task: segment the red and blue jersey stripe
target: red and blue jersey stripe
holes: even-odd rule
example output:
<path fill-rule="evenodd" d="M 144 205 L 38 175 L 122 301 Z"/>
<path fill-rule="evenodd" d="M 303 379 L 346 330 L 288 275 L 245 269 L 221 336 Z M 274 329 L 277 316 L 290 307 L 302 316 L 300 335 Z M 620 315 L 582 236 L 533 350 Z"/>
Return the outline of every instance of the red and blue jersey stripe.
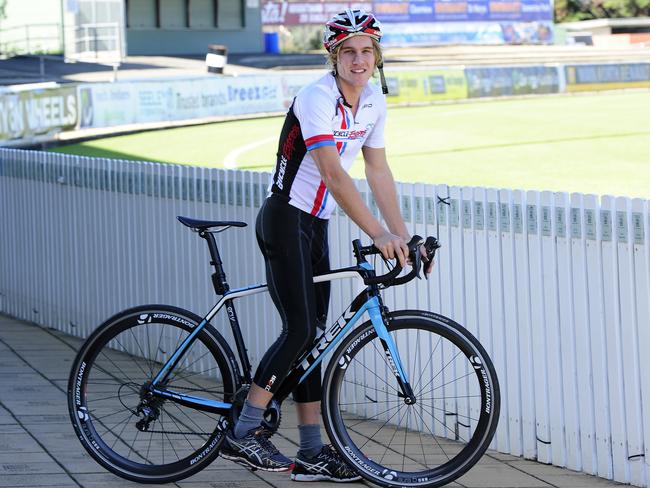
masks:
<path fill-rule="evenodd" d="M 324 146 L 331 145 L 335 145 L 334 138 L 332 134 L 321 134 L 323 135 L 318 135 L 305 139 L 306 150 L 312 150 L 319 147 Z"/>

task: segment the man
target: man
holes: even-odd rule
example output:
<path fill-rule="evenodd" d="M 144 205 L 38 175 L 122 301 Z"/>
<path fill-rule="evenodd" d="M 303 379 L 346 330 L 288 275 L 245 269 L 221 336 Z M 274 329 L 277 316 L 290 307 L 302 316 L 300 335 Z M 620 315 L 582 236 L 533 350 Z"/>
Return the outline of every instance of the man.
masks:
<path fill-rule="evenodd" d="M 237 424 L 227 434 L 220 454 L 225 458 L 266 471 L 289 471 L 294 463 L 275 448 L 260 425 L 265 409 L 295 360 L 312 344 L 319 326 L 324 327 L 329 299 L 329 283 L 313 284 L 313 276 L 329 271 L 327 228 L 328 220 L 336 204 L 369 236 L 386 259 L 397 259 L 403 267 L 407 262 L 409 234 L 399 211 L 394 180 L 387 162 L 384 141 L 386 101 L 379 88 L 368 82 L 375 71 L 382 68 L 381 25 L 371 13 L 349 9 L 333 17 L 325 26 L 324 43 L 332 71 L 299 91 L 287 114 L 280 138 L 277 161 L 269 196 L 261 207 L 256 224 L 257 239 L 265 259 L 269 291 L 282 319 L 283 329 L 280 336 L 262 358 Z M 353 481 L 361 479 L 330 446 L 322 445 L 320 427 L 321 373 L 319 366 L 293 392 L 297 407 L 300 436 L 300 447 L 291 476 L 296 481 Z M 387 228 L 368 209 L 347 172 L 360 150 L 363 154 L 366 176 Z"/>

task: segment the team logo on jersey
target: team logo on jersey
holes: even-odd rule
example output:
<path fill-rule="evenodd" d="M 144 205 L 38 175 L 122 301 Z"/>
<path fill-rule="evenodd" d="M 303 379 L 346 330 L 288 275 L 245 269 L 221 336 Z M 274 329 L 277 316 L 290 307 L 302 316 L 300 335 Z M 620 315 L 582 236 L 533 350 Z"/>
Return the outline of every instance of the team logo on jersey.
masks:
<path fill-rule="evenodd" d="M 340 130 L 334 130 L 333 133 L 335 139 L 341 139 L 352 140 L 363 139 L 368 131 L 366 130 L 349 130 L 344 129 Z"/>

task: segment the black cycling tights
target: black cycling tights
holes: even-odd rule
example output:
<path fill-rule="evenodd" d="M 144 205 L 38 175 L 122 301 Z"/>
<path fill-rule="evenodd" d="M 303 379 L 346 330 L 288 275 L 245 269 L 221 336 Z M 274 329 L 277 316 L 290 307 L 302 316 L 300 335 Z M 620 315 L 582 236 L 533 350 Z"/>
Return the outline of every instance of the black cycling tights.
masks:
<path fill-rule="evenodd" d="M 324 328 L 326 320 L 330 291 L 330 282 L 313 284 L 313 275 L 329 272 L 328 221 L 314 217 L 307 213 L 288 204 L 282 196 L 274 194 L 265 201 L 257 217 L 256 226 L 257 239 L 265 259 L 267 280 L 270 294 L 282 320 L 282 333 L 262 358 L 254 377 L 254 383 L 274 394 L 294 362 L 315 339 L 318 327 Z M 293 395 L 296 402 L 321 401 L 321 377 L 319 364 L 302 383 L 295 388 Z"/>

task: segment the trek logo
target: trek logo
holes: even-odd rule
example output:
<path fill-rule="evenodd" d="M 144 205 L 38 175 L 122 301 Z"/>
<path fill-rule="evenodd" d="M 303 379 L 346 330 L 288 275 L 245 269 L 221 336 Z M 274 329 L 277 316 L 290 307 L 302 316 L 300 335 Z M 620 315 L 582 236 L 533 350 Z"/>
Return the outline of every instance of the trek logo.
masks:
<path fill-rule="evenodd" d="M 364 138 L 367 132 L 366 130 L 334 130 L 333 132 L 334 138 L 352 140 L 360 139 Z"/>
<path fill-rule="evenodd" d="M 302 361 L 301 366 L 303 370 L 307 371 L 311 365 L 311 359 L 316 360 L 320 355 L 329 345 L 343 328 L 347 325 L 347 323 L 356 313 L 348 309 L 343 314 L 321 337 L 318 343 L 306 358 Z"/>
<path fill-rule="evenodd" d="M 381 341 L 385 351 L 385 355 L 387 359 L 389 367 L 390 367 L 393 373 L 396 377 L 400 376 L 395 363 L 390 352 L 386 343 L 383 340 Z"/>

